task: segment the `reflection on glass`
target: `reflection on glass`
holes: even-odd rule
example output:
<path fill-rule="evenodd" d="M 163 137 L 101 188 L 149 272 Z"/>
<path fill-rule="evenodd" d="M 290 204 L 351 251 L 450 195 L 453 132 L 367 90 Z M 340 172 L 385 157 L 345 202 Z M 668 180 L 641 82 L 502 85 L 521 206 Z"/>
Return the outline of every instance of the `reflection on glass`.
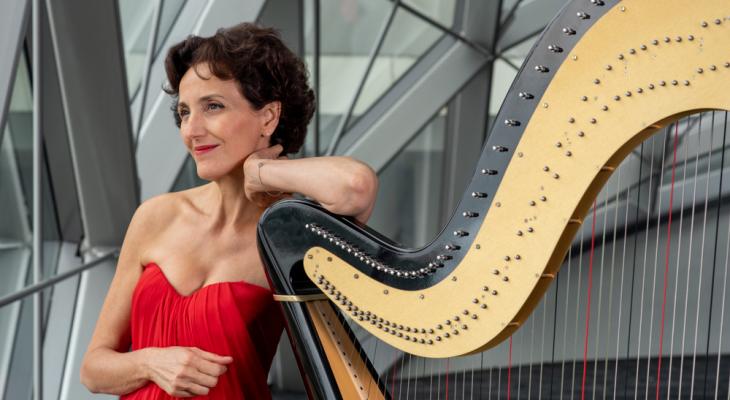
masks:
<path fill-rule="evenodd" d="M 442 177 L 447 109 L 443 108 L 379 174 L 380 185 L 374 211 L 368 225 L 393 240 L 407 247 L 415 247 L 427 244 L 437 235 L 441 227 L 441 221 L 436 217 L 441 213 L 442 201 L 439 190 L 442 185 Z"/>
<path fill-rule="evenodd" d="M 325 149 L 338 125 L 340 119 L 347 110 L 353 98 L 358 85 L 363 78 L 369 55 L 376 44 L 377 37 L 392 8 L 392 3 L 386 0 L 321 0 L 320 31 L 320 95 L 318 101 L 321 118 L 320 148 Z M 313 61 L 314 20 L 311 2 L 305 2 L 306 6 L 305 19 L 305 33 L 306 53 L 305 60 L 312 75 Z M 311 134 L 307 141 L 307 154 L 312 154 L 313 139 Z"/>
<path fill-rule="evenodd" d="M 128 89 L 131 101 L 138 91 L 145 69 L 146 56 L 152 30 L 154 14 L 158 1 L 125 0 L 118 2 L 125 50 L 125 61 Z M 159 52 L 171 28 L 186 0 L 164 0 L 160 20 L 160 25 L 157 38 L 155 55 Z"/>
<path fill-rule="evenodd" d="M 437 29 L 405 10 L 399 9 L 396 14 L 382 46 L 357 102 L 351 124 L 356 121 L 356 117 L 362 114 L 389 88 L 428 50 L 443 33 Z"/>
<path fill-rule="evenodd" d="M 455 6 L 458 0 L 403 0 L 402 3 L 406 4 L 446 27 L 450 27 L 453 25 Z"/>

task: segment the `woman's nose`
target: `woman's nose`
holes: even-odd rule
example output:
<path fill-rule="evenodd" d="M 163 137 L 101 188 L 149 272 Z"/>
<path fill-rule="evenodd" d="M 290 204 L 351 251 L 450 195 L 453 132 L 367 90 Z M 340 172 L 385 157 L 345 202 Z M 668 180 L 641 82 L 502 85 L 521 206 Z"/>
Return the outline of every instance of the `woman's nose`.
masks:
<path fill-rule="evenodd" d="M 191 112 L 181 126 L 181 130 L 184 136 L 188 138 L 193 138 L 203 136 L 206 132 L 206 130 L 203 117 L 197 113 Z"/>

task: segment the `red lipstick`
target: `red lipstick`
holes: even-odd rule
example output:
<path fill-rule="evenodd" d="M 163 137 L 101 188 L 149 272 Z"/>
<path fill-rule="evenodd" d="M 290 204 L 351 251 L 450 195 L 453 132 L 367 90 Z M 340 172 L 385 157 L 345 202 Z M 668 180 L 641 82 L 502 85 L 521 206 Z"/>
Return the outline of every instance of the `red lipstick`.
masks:
<path fill-rule="evenodd" d="M 196 155 L 199 155 L 204 154 L 210 151 L 218 146 L 219 145 L 200 145 L 194 147 L 194 151 Z"/>

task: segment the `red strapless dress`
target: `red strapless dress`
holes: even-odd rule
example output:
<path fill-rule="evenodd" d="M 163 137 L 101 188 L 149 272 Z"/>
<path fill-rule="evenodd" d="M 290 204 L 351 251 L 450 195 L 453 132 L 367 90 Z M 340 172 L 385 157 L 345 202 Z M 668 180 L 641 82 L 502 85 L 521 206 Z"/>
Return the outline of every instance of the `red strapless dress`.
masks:
<path fill-rule="evenodd" d="M 217 384 L 207 395 L 195 398 L 220 399 L 271 399 L 267 381 L 267 375 L 283 329 L 283 316 L 269 289 L 242 281 L 236 282 L 223 282 L 207 285 L 187 296 L 180 295 L 169 282 L 158 265 L 151 263 L 146 265 L 134 291 L 132 300 L 131 323 L 132 349 L 177 346 L 196 347 L 216 354 L 233 357 L 233 362 L 229 364 L 227 372 L 220 376 Z M 172 398 L 152 381 L 137 390 L 121 397 L 121 399 L 147 400 Z"/>

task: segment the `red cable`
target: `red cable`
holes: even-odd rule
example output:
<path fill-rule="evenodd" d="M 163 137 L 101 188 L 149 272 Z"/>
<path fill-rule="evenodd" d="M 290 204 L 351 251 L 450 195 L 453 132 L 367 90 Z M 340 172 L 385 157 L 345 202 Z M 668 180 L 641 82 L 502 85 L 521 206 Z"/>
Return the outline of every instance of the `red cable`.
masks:
<path fill-rule="evenodd" d="M 589 264 L 587 299 L 585 334 L 584 348 L 583 369 L 581 391 L 581 400 L 585 400 L 585 387 L 587 368 L 588 337 L 589 333 L 590 308 L 591 302 L 592 276 L 593 263 L 594 259 L 595 237 L 596 207 L 596 202 L 594 199 L 593 208 L 593 216 L 591 232 L 591 242 Z"/>
<path fill-rule="evenodd" d="M 669 213 L 667 233 L 665 264 L 665 270 L 663 286 L 663 299 L 661 317 L 661 323 L 659 343 L 658 364 L 657 368 L 656 391 L 656 399 L 658 400 L 660 395 L 661 367 L 664 329 L 665 321 L 665 309 L 667 297 L 667 292 L 669 268 L 669 262 L 670 248 L 673 200 L 675 177 L 676 158 L 678 131 L 678 121 L 675 125 L 675 130 L 673 150 L 673 158 L 669 207 Z"/>
<path fill-rule="evenodd" d="M 507 398 L 509 400 L 511 397 L 511 372 L 512 350 L 512 336 L 510 336 L 509 341 L 509 345 L 508 366 L 508 379 Z"/>

